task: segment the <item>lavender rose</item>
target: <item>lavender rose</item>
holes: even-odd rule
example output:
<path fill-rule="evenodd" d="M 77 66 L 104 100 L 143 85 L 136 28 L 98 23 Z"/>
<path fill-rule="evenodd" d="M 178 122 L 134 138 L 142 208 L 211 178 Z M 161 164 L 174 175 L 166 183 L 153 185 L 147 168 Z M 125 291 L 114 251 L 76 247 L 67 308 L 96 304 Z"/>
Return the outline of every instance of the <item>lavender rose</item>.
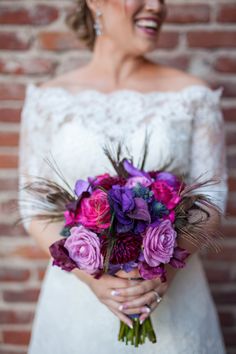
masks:
<path fill-rule="evenodd" d="M 160 225 L 156 227 L 149 227 L 146 232 L 144 236 L 143 241 L 144 251 L 143 249 L 144 258 L 148 265 L 152 267 L 156 267 L 162 263 L 169 263 L 170 260 L 173 254 L 175 245 L 175 241 L 177 234 L 173 228 L 170 220 L 165 220 L 160 223 Z"/>
<path fill-rule="evenodd" d="M 90 274 L 95 274 L 98 270 L 102 268 L 103 264 L 103 257 L 100 251 L 100 240 L 98 236 L 93 232 L 85 228 L 85 227 L 81 225 L 77 227 L 72 227 L 70 231 L 71 232 L 71 236 L 67 238 L 66 243 L 65 241 L 64 247 L 68 250 L 70 258 L 75 262 L 79 269 L 83 270 Z"/>

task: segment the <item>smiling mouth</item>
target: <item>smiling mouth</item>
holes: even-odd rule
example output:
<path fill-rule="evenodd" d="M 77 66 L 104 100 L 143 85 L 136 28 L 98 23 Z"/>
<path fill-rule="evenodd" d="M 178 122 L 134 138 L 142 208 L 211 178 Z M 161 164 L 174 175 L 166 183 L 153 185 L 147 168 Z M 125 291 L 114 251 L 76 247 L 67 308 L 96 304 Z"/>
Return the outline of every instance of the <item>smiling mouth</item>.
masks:
<path fill-rule="evenodd" d="M 160 22 L 156 19 L 138 19 L 135 21 L 135 25 L 139 30 L 148 35 L 154 36 L 159 32 L 160 26 Z"/>

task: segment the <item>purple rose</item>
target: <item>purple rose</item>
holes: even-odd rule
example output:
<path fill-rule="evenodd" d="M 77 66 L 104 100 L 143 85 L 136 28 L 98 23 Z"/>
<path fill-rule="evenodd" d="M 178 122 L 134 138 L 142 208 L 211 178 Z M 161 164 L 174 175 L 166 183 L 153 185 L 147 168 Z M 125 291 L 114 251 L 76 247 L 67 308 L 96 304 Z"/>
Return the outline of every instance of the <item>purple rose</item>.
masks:
<path fill-rule="evenodd" d="M 143 238 L 144 253 L 144 257 L 147 264 L 153 267 L 160 265 L 160 263 L 168 263 L 173 255 L 175 245 L 175 241 L 177 234 L 173 228 L 170 220 L 163 220 L 159 226 L 153 228 L 149 226 Z"/>
<path fill-rule="evenodd" d="M 160 265 L 156 267 L 151 267 L 145 262 L 140 262 L 138 266 L 139 272 L 142 278 L 146 280 L 150 280 L 159 277 L 163 283 L 164 282 L 166 281 L 166 272 L 164 268 L 164 265 Z"/>
<path fill-rule="evenodd" d="M 67 238 L 64 246 L 68 250 L 70 258 L 75 262 L 79 269 L 83 270 L 90 274 L 93 274 L 103 267 L 103 257 L 100 251 L 100 240 L 98 236 L 93 232 L 85 228 L 85 227 L 81 225 L 77 227 L 72 227 L 70 231 L 72 235 Z"/>

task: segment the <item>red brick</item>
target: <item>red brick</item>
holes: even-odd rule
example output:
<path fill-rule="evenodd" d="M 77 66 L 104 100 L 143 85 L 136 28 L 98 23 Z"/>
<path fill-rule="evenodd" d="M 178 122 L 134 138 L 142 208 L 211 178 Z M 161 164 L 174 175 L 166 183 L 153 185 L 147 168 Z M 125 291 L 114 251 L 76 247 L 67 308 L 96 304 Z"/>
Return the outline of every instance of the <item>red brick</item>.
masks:
<path fill-rule="evenodd" d="M 167 22 L 172 23 L 182 24 L 187 23 L 204 23 L 209 21 L 210 14 L 210 10 L 208 5 L 202 5 L 204 4 L 199 5 L 189 4 L 179 5 L 169 4 L 168 7 L 168 12 L 166 20 Z"/>
<path fill-rule="evenodd" d="M 0 146 L 9 146 L 7 147 L 14 146 L 18 146 L 19 142 L 19 133 L 10 132 L 8 133 L 3 132 L 1 133 L 0 131 Z"/>
<path fill-rule="evenodd" d="M 226 223 L 228 224 L 222 225 L 221 229 L 224 236 L 224 237 L 229 238 L 236 238 L 236 223 L 235 225 L 232 223 Z"/>
<path fill-rule="evenodd" d="M 207 256 L 207 259 L 209 260 L 213 260 L 222 261 L 220 260 L 231 262 L 229 261 L 234 261 L 235 259 L 236 250 L 236 246 L 230 246 L 222 245 L 222 247 L 221 251 L 217 253 L 213 251 L 209 252 Z"/>
<path fill-rule="evenodd" d="M 25 324 L 32 323 L 33 317 L 34 317 L 34 313 L 30 311 L 13 310 L 5 309 L 0 309 L 0 323 L 3 324 Z"/>
<path fill-rule="evenodd" d="M 27 351 L 23 351 L 22 349 L 20 350 L 15 351 L 13 348 L 13 350 L 4 348 L 4 346 L 1 346 L 0 349 L 0 354 L 27 354 Z"/>
<path fill-rule="evenodd" d="M 15 226 L 11 224 L 4 224 L 3 222 L 1 223 L 0 224 L 0 237 L 3 236 L 10 236 L 8 237 L 14 236 L 18 236 L 16 237 L 23 236 L 28 236 L 22 225 Z M 1 253 L 1 249 L 0 251 Z"/>
<path fill-rule="evenodd" d="M 3 343 L 8 344 L 27 345 L 29 344 L 30 338 L 30 331 L 20 330 L 19 331 L 13 330 L 3 330 Z"/>
<path fill-rule="evenodd" d="M 18 157 L 14 155 L 0 154 L 0 168 L 12 168 L 14 169 L 18 167 Z"/>
<path fill-rule="evenodd" d="M 46 268 L 41 268 L 43 269 L 38 269 L 38 280 L 42 281 L 44 279 Z"/>
<path fill-rule="evenodd" d="M 1 178 L 0 181 L 0 191 L 17 191 L 18 187 L 18 179 L 13 178 L 9 178 L 7 179 Z"/>
<path fill-rule="evenodd" d="M 234 48 L 236 45 L 236 31 L 223 31 L 219 30 L 209 31 L 196 30 L 198 31 L 194 31 L 187 33 L 187 38 L 189 47 L 196 48 L 207 48 L 211 49 L 224 48 Z"/>
<path fill-rule="evenodd" d="M 30 37 L 16 32 L 0 32 L 0 49 L 5 50 L 27 50 L 29 49 L 31 45 L 31 41 Z"/>
<path fill-rule="evenodd" d="M 212 266 L 210 267 L 205 267 L 206 269 L 206 274 L 208 279 L 210 283 L 226 283 L 230 281 L 230 274 L 229 269 L 216 269 L 216 268 Z"/>
<path fill-rule="evenodd" d="M 235 323 L 235 318 L 232 312 L 226 311 L 221 311 L 223 310 L 219 311 L 219 317 L 221 325 L 221 326 L 228 327 L 233 326 Z"/>
<path fill-rule="evenodd" d="M 220 22 L 230 22 L 235 23 L 236 21 L 236 4 L 222 4 L 219 8 L 218 17 L 217 15 L 217 20 Z"/>
<path fill-rule="evenodd" d="M 12 59 L 7 58 L 9 59 L 0 59 L 0 73 L 6 74 L 23 75 L 32 75 L 53 74 L 56 67 L 56 62 L 50 59 L 36 58 Z"/>
<path fill-rule="evenodd" d="M 10 25 L 8 24 L 15 25 L 47 25 L 55 21 L 58 17 L 58 10 L 54 7 L 46 5 L 41 5 L 28 7 L 16 6 L 12 5 L 10 6 L 0 6 L 0 24 L 4 25 L 5 24 Z"/>
<path fill-rule="evenodd" d="M 228 178 L 228 182 L 229 192 L 236 192 L 236 177 L 231 176 Z"/>
<path fill-rule="evenodd" d="M 65 51 L 75 49 L 85 48 L 83 47 L 85 46 L 81 44 L 76 37 L 72 32 L 63 32 L 56 31 L 52 32 L 41 32 L 38 36 L 38 44 L 40 48 L 44 50 L 55 51 Z"/>
<path fill-rule="evenodd" d="M 231 216 L 236 215 L 236 201 L 234 197 L 229 196 L 227 203 L 227 209 L 226 211 L 230 217 L 231 214 Z"/>
<path fill-rule="evenodd" d="M 235 73 L 236 71 L 236 57 L 227 57 L 223 56 L 218 58 L 217 59 L 214 65 L 214 69 L 220 72 L 229 73 Z"/>
<path fill-rule="evenodd" d="M 227 156 L 227 164 L 229 169 L 235 169 L 236 167 L 236 156 L 234 155 L 231 155 Z"/>
<path fill-rule="evenodd" d="M 44 260 L 49 260 L 49 257 L 47 253 L 39 248 L 37 245 L 31 245 L 27 246 L 18 246 L 10 255 L 10 256 L 14 256 L 21 257 L 26 259 L 30 259 L 34 260 L 37 259 Z"/>
<path fill-rule="evenodd" d="M 236 346 L 236 331 L 233 327 L 232 329 L 226 328 L 228 329 L 224 329 L 223 331 L 225 342 L 227 346 Z"/>
<path fill-rule="evenodd" d="M 215 300 L 217 304 L 228 304 L 226 305 L 232 304 L 236 304 L 236 291 L 232 290 L 227 290 L 229 291 L 224 290 L 224 291 L 217 290 L 213 290 L 212 292 L 214 299 Z"/>
<path fill-rule="evenodd" d="M 21 113 L 21 109 L 13 108 L 0 108 L 0 122 L 15 123 L 21 122 L 20 121 Z"/>
<path fill-rule="evenodd" d="M 30 272 L 28 269 L 8 268 L 1 266 L 0 271 L 0 281 L 9 282 L 16 281 L 20 282 L 28 280 L 30 276 Z"/>
<path fill-rule="evenodd" d="M 179 37 L 178 33 L 169 31 L 164 31 L 160 33 L 160 36 L 157 45 L 158 48 L 168 49 L 172 49 L 176 47 L 177 47 L 179 41 Z"/>
<path fill-rule="evenodd" d="M 25 303 L 32 302 L 37 302 L 40 291 L 40 289 L 32 288 L 34 289 L 16 290 L 3 290 L 3 297 L 5 301 L 10 302 L 27 302 Z"/>
<path fill-rule="evenodd" d="M 236 132 L 232 131 L 227 131 L 226 134 L 226 140 L 227 146 L 231 146 L 236 145 Z"/>
<path fill-rule="evenodd" d="M 25 96 L 25 85 L 17 83 L 0 83 L 0 100 L 23 100 Z"/>
<path fill-rule="evenodd" d="M 155 62 L 155 58 L 158 63 L 165 65 L 169 65 L 179 69 L 185 70 L 184 69 L 188 68 L 190 60 L 190 57 L 186 55 L 177 55 L 171 56 L 167 55 L 162 57 L 159 57 L 157 52 L 156 58 L 155 56 L 153 58 Z"/>
<path fill-rule="evenodd" d="M 223 113 L 226 121 L 231 122 L 236 122 L 236 107 L 224 107 L 223 109 Z"/>

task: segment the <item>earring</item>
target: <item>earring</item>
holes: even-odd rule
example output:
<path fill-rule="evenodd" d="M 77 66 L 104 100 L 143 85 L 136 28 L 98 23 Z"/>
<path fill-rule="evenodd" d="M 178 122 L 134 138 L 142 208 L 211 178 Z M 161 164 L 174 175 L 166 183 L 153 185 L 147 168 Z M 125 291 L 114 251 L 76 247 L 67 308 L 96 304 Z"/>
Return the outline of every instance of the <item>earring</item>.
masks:
<path fill-rule="evenodd" d="M 96 17 L 94 25 L 94 28 L 97 36 L 103 35 L 102 34 L 102 26 L 100 20 L 100 16 L 101 18 L 102 14 L 100 10 L 97 10 L 96 13 Z"/>

